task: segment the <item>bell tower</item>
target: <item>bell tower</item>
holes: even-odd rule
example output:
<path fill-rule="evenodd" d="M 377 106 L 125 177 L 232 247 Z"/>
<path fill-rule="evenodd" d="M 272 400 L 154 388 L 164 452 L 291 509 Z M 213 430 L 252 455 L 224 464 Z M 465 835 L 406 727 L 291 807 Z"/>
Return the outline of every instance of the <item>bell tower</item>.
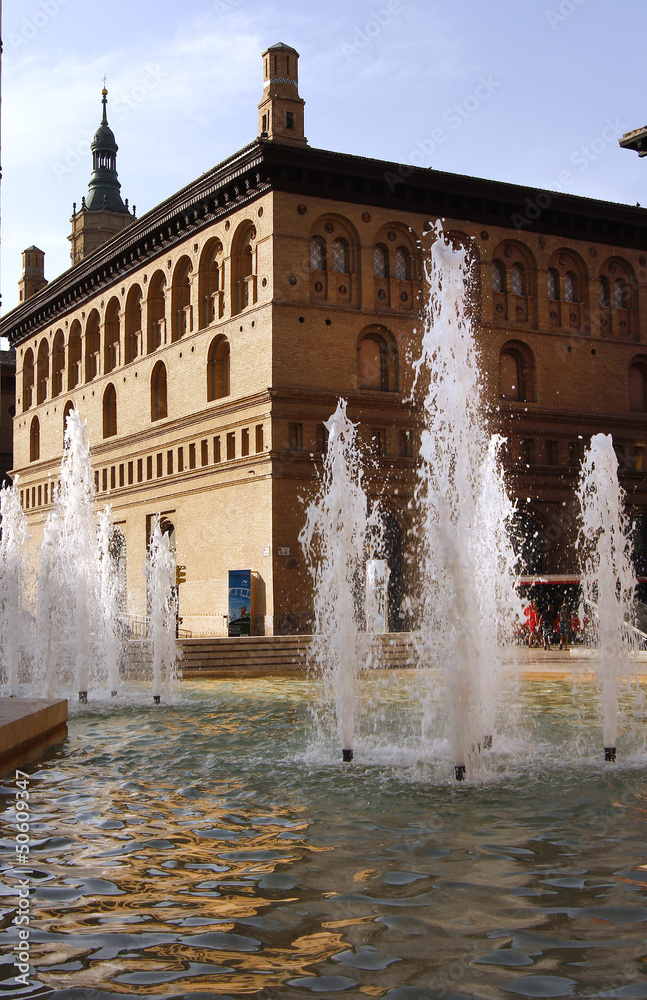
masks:
<path fill-rule="evenodd" d="M 92 142 L 93 170 L 88 188 L 88 196 L 84 197 L 79 211 L 73 205 L 72 230 L 70 235 L 72 264 L 76 264 L 122 229 L 134 221 L 136 215 L 129 213 L 128 202 L 122 201 L 116 166 L 116 160 L 118 147 L 107 120 L 107 91 L 105 86 L 102 91 L 102 119 Z"/>
<path fill-rule="evenodd" d="M 287 144 L 308 145 L 304 133 L 304 108 L 305 102 L 298 94 L 298 64 L 299 54 L 295 49 L 283 43 L 276 43 L 262 53 L 264 82 L 263 96 L 258 106 L 259 112 L 259 137 Z"/>

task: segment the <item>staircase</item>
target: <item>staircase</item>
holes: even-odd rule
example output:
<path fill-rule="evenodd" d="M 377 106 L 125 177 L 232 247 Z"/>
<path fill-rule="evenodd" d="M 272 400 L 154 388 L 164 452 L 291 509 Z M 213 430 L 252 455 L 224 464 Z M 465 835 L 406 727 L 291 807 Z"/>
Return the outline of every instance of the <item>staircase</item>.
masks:
<path fill-rule="evenodd" d="M 286 636 L 261 636 L 230 638 L 199 638 L 183 639 L 178 642 L 181 658 L 181 670 L 183 678 L 250 677 L 269 675 L 291 675 L 306 676 L 310 662 L 309 653 L 312 637 L 307 635 L 290 635 Z M 366 666 L 391 669 L 410 666 L 413 662 L 413 648 L 410 633 L 394 633 L 380 635 L 362 636 L 366 646 Z"/>

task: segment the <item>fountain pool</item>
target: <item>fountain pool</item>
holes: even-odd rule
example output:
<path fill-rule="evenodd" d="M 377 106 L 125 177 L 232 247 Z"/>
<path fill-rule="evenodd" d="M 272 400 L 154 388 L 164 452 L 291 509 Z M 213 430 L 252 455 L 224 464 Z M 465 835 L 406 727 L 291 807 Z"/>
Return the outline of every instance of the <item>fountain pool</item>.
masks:
<path fill-rule="evenodd" d="M 455 783 L 451 743 L 421 738 L 416 672 L 376 672 L 361 679 L 364 713 L 353 764 L 341 764 L 335 739 L 314 727 L 310 708 L 320 687 L 306 680 L 215 681 L 181 685 L 182 698 L 162 710 L 151 705 L 148 689 L 131 699 L 72 707 L 67 741 L 30 770 L 31 987 L 13 987 L 13 957 L 4 954 L 5 995 L 62 998 L 288 998 L 381 996 L 396 1000 L 534 997 L 647 997 L 645 926 L 647 919 L 647 815 L 645 724 L 633 718 L 634 692 L 620 693 L 622 757 L 614 766 L 600 760 L 601 724 L 594 685 L 561 681 L 520 683 L 521 722 L 496 733 L 496 752 L 485 756 L 478 783 Z M 3 854 L 5 941 L 14 944 L 15 879 L 25 875 Z M 14 781 L 6 778 L 2 790 L 6 820 L 4 848 L 11 852 Z"/>

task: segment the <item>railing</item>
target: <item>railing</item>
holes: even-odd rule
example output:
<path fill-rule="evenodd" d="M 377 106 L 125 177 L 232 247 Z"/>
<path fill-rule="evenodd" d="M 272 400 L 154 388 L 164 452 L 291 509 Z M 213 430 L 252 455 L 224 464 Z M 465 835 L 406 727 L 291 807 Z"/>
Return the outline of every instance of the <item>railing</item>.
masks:
<path fill-rule="evenodd" d="M 119 621 L 123 629 L 131 638 L 136 638 L 145 639 L 149 637 L 149 624 L 150 618 L 147 616 L 122 613 L 119 616 Z M 192 638 L 192 633 L 190 630 L 176 627 L 176 638 Z"/>

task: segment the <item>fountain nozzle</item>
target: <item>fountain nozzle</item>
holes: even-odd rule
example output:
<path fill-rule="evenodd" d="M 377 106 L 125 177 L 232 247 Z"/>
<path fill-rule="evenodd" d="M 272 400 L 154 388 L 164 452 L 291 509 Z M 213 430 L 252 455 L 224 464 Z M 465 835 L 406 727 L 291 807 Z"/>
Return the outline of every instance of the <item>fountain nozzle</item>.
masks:
<path fill-rule="evenodd" d="M 153 698 L 155 704 L 160 704 L 161 698 L 161 696 L 159 695 L 154 695 Z"/>
<path fill-rule="evenodd" d="M 465 779 L 466 769 L 465 765 L 461 764 L 457 764 L 455 767 L 455 777 L 456 781 L 464 781 Z"/>
<path fill-rule="evenodd" d="M 610 762 L 616 762 L 616 747 L 604 747 L 604 760 Z"/>
<path fill-rule="evenodd" d="M 87 704 L 87 691 L 79 691 L 78 695 L 80 704 Z"/>
<path fill-rule="evenodd" d="M 111 693 L 111 697 L 115 697 L 117 696 L 117 692 L 116 690 L 112 690 Z"/>
<path fill-rule="evenodd" d="M 342 758 L 343 762 L 351 762 L 353 759 L 354 753 L 353 749 L 342 749 Z"/>

